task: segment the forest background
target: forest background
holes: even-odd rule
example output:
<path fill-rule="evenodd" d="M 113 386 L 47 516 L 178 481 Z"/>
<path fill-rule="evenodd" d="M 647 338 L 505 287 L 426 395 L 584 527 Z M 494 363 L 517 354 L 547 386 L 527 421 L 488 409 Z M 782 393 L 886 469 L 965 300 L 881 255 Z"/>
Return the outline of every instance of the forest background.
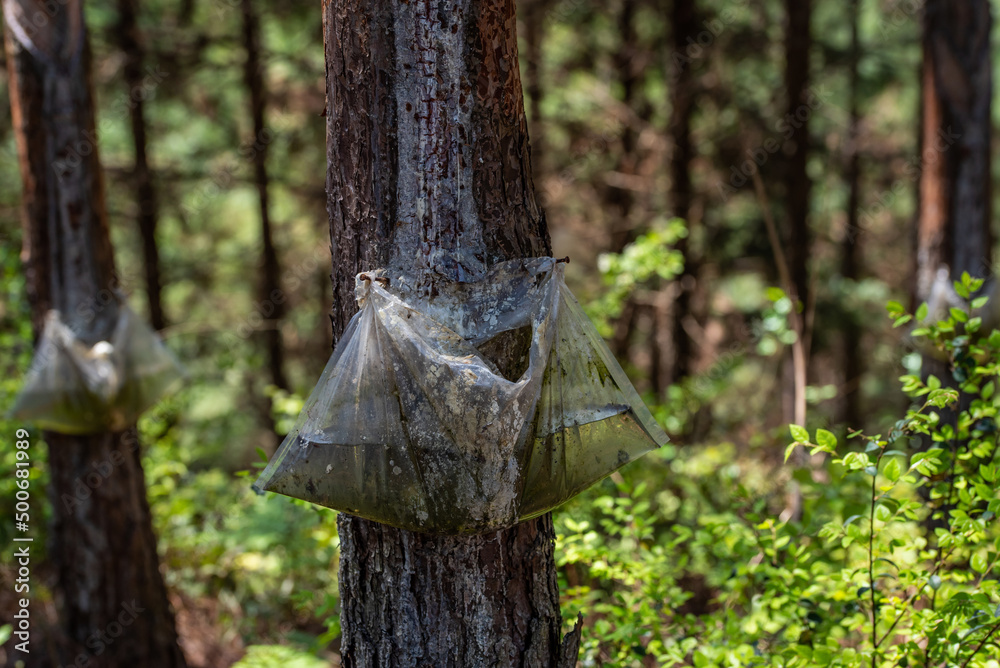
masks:
<path fill-rule="evenodd" d="M 672 439 L 670 444 L 595 486 L 556 512 L 557 551 L 565 617 L 586 616 L 581 665 L 906 665 L 901 657 L 923 655 L 927 664 L 998 666 L 993 638 L 997 593 L 991 573 L 999 552 L 988 491 L 957 501 L 975 482 L 942 456 L 953 483 L 942 505 L 915 490 L 942 472 L 918 468 L 928 448 L 877 445 L 861 463 L 847 459 L 849 427 L 870 433 L 919 432 L 911 401 L 939 387 L 920 379 L 922 355 L 900 320 L 930 294 L 917 286 L 920 185 L 963 136 L 947 130 L 922 143 L 923 5 L 915 0 L 733 0 L 525 0 L 518 5 L 521 62 L 536 184 L 558 256 L 571 256 L 567 278 Z M 189 371 L 187 386 L 141 419 L 145 473 L 159 547 L 182 646 L 192 666 L 336 666 L 338 542 L 334 512 L 282 497 L 254 495 L 248 482 L 291 425 L 331 349 L 322 27 L 316 3 L 219 0 L 88 2 L 98 133 L 79 142 L 81 156 L 99 144 L 120 282 L 137 312 L 147 315 Z M 21 261 L 20 180 L 5 75 L 0 80 L 0 407 L 8 407 L 32 358 L 32 330 Z M 993 364 L 973 373 L 980 410 L 963 434 L 970 470 L 994 484 Z M 947 534 L 964 537 L 955 553 L 917 507 L 947 512 L 962 505 L 979 523 L 967 531 L 945 521 Z M 945 328 L 929 332 L 954 363 L 955 342 L 970 317 L 944 311 Z M 13 451 L 0 455 L 0 514 L 14 507 Z M 793 440 L 842 451 L 839 458 L 785 451 Z M 871 502 L 876 483 L 901 490 L 894 506 Z M 958 439 L 934 421 L 926 430 L 944 444 Z M 882 581 L 869 568 L 879 558 L 896 569 Z M 34 452 L 38 489 L 47 481 L 40 448 Z M 983 246 L 978 276 L 991 276 L 991 251 Z M 4 515 L 0 535 L 9 546 L 14 524 Z M 43 587 L 41 598 L 54 619 L 54 596 Z M 993 27 L 967 25 L 969 39 Z M 909 566 L 888 556 L 908 550 Z M 22 426 L 0 420 L 2 435 Z"/>

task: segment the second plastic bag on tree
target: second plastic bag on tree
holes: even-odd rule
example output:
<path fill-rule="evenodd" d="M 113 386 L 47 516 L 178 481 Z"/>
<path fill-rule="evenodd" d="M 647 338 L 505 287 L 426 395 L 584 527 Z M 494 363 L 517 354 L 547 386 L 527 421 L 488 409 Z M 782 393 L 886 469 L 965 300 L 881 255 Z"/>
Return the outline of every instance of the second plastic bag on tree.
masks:
<path fill-rule="evenodd" d="M 565 284 L 562 264 L 549 257 L 499 263 L 481 282 L 441 285 L 433 297 L 419 297 L 388 282 L 379 271 L 358 275 L 356 293 L 361 311 L 351 320 L 296 423 L 254 486 L 409 530 L 449 534 L 474 533 L 506 527 L 550 510 L 630 461 L 665 443 L 667 439 Z M 518 329 L 530 340 L 526 360 L 522 360 L 515 379 L 505 378 L 490 358 L 495 336 Z"/>

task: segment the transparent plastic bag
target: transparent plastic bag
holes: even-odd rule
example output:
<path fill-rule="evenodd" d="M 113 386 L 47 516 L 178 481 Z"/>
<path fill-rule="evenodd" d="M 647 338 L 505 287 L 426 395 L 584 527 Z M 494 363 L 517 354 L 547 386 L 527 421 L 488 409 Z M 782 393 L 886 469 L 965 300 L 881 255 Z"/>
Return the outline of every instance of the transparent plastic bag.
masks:
<path fill-rule="evenodd" d="M 11 418 L 36 423 L 40 428 L 67 434 L 82 434 L 121 430 L 136 422 L 140 415 L 165 395 L 177 389 L 183 378 L 183 368 L 152 329 L 125 305 L 120 305 L 115 328 L 109 341 L 101 341 L 91 346 L 79 341 L 55 309 L 47 314 L 41 337 L 23 386 L 10 411 Z"/>
<path fill-rule="evenodd" d="M 253 487 L 259 491 L 274 491 L 398 527 L 432 533 L 475 533 L 509 526 L 553 508 L 630 461 L 668 441 L 564 282 L 563 265 L 551 258 L 534 258 L 498 264 L 481 282 L 441 285 L 433 298 L 413 294 L 397 278 L 391 286 L 381 270 L 358 275 L 356 293 L 361 310 L 349 324 L 296 423 Z M 515 380 L 506 379 L 482 351 L 497 334 L 528 327 L 531 339 L 525 371 Z"/>

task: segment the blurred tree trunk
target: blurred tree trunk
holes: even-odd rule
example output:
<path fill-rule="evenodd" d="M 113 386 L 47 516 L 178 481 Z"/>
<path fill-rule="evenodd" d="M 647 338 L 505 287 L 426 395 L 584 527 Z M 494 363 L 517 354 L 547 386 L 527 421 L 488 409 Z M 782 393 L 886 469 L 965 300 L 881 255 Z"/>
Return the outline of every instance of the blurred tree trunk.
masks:
<path fill-rule="evenodd" d="M 916 297 L 920 302 L 928 298 L 939 268 L 946 267 L 954 279 L 966 271 L 975 276 L 984 276 L 990 270 L 992 242 L 990 227 L 991 211 L 991 181 L 990 164 L 992 73 L 990 54 L 991 11 L 988 0 L 928 0 L 925 7 L 923 49 L 921 157 L 916 283 Z"/>
<path fill-rule="evenodd" d="M 809 117 L 812 112 L 809 92 L 812 0 L 786 0 L 785 67 L 785 85 L 787 101 L 787 113 L 782 126 L 788 139 L 785 145 L 786 163 L 785 186 L 787 214 L 789 229 L 785 254 L 788 259 L 793 303 L 798 300 L 802 308 L 798 333 L 801 338 L 806 361 L 809 355 L 811 297 L 809 293 L 809 261 L 811 250 L 811 235 L 809 229 L 809 217 L 811 182 L 807 169 L 809 150 Z M 804 390 L 796 381 L 794 355 L 790 352 L 784 356 L 782 375 L 784 422 L 803 422 L 802 407 L 805 401 L 798 393 Z"/>
<path fill-rule="evenodd" d="M 684 326 L 686 320 L 692 317 L 692 297 L 696 286 L 698 262 L 690 241 L 693 195 L 691 164 L 694 158 L 694 148 L 691 135 L 691 120 L 693 115 L 696 82 L 693 75 L 692 64 L 687 58 L 680 57 L 697 38 L 698 28 L 696 17 L 695 0 L 673 0 L 671 15 L 673 57 L 669 61 L 671 83 L 670 90 L 671 114 L 669 131 L 672 142 L 672 151 L 669 165 L 671 181 L 671 206 L 673 215 L 684 219 L 689 225 L 689 236 L 678 241 L 677 248 L 684 254 L 684 270 L 677 280 L 678 291 L 673 306 L 672 339 L 674 356 L 670 381 L 676 382 L 690 375 L 694 353 L 694 342 Z"/>
<path fill-rule="evenodd" d="M 511 0 L 391 3 L 332 0 L 324 5 L 327 84 L 328 209 L 330 214 L 334 288 L 333 325 L 338 338 L 355 310 L 354 275 L 362 270 L 386 266 L 392 276 L 403 274 L 425 286 L 441 281 L 474 277 L 490 265 L 509 258 L 546 255 L 550 252 L 545 219 L 535 200 L 518 63 L 514 6 Z M 472 668 L 491 666 L 574 667 L 580 631 L 560 639 L 561 620 L 554 554 L 554 532 L 550 513 L 503 531 L 468 537 L 435 536 L 408 532 L 341 513 L 338 520 L 341 542 L 342 658 L 345 668 L 426 666 Z M 515 343 L 500 367 L 524 351 Z"/>
<path fill-rule="evenodd" d="M 808 263 L 811 251 L 811 239 L 809 224 L 811 182 L 807 169 L 809 150 L 809 114 L 811 110 L 809 97 L 810 69 L 812 0 L 786 0 L 787 20 L 785 42 L 785 84 L 788 108 L 786 120 L 790 126 L 790 138 L 786 146 L 788 158 L 785 182 L 789 228 L 789 247 L 786 254 L 789 258 L 791 275 L 797 298 L 807 310 L 810 303 Z"/>
<path fill-rule="evenodd" d="M 625 112 L 620 136 L 621 152 L 615 169 L 619 174 L 628 175 L 635 173 L 636 161 L 636 134 L 632 125 L 638 74 L 636 65 L 637 47 L 635 17 L 638 0 L 622 0 L 618 16 L 619 45 L 613 57 L 617 80 L 623 90 L 621 102 Z M 610 248 L 612 252 L 621 252 L 637 235 L 631 218 L 634 196 L 630 190 L 622 186 L 608 185 L 606 199 L 609 209 L 613 214 L 610 232 Z M 611 347 L 617 358 L 624 362 L 629 359 L 632 340 L 643 309 L 635 303 L 634 295 L 629 295 L 615 326 L 611 342 Z M 653 367 L 650 371 L 650 378 L 658 376 Z M 652 356 L 651 361 L 658 365 L 658 356 Z M 656 347 L 656 337 L 652 336 L 652 345 Z"/>
<path fill-rule="evenodd" d="M 637 40 L 635 24 L 635 18 L 638 0 L 621 0 L 621 6 L 618 16 L 618 26 L 619 40 L 617 50 L 614 55 L 614 63 L 617 81 L 621 85 L 622 93 L 621 102 L 626 114 L 622 126 L 620 138 L 621 144 L 621 153 L 615 169 L 621 174 L 630 175 L 635 173 L 636 161 L 636 135 L 632 118 L 635 105 L 639 71 L 637 64 Z M 619 252 L 636 237 L 631 218 L 634 194 L 626 187 L 611 185 L 608 189 L 608 204 L 617 215 L 616 220 L 612 220 L 611 239 L 611 251 Z"/>
<path fill-rule="evenodd" d="M 849 63 L 849 106 L 850 124 L 847 145 L 848 162 L 846 175 L 848 184 L 847 229 L 841 244 L 841 276 L 851 282 L 857 281 L 861 275 L 860 231 L 859 222 L 861 187 L 860 181 L 861 173 L 859 136 L 861 119 L 859 108 L 859 63 L 861 54 L 860 35 L 860 0 L 851 0 L 848 8 L 851 24 L 851 41 Z M 859 405 L 861 376 L 863 372 L 860 353 L 861 328 L 857 315 L 848 312 L 843 323 L 843 366 L 844 388 L 841 422 L 856 430 L 862 427 Z"/>
<path fill-rule="evenodd" d="M 147 298 L 151 324 L 155 330 L 162 330 L 166 325 L 161 299 L 162 283 L 160 269 L 160 261 L 156 238 L 158 211 L 156 192 L 147 158 L 147 127 L 144 110 L 147 84 L 143 80 L 144 51 L 141 36 L 137 24 L 137 0 L 118 0 L 118 24 L 114 32 L 124 59 L 123 73 L 128 93 L 127 104 L 129 108 L 135 160 L 131 179 L 138 212 L 138 221 L 142 244 Z"/>
<path fill-rule="evenodd" d="M 80 2 L 48 3 L 4 0 L 5 38 L 13 118 L 23 185 L 24 265 L 36 336 L 49 309 L 57 309 L 78 338 L 89 344 L 110 338 L 118 312 L 113 254 L 107 226 L 89 75 L 89 54 Z M 95 668 L 172 668 L 184 666 L 159 565 L 141 465 L 138 436 L 134 427 L 123 432 L 71 437 L 46 431 L 52 520 L 48 553 L 58 577 L 56 593 L 62 637 L 49 639 L 57 656 L 22 656 L 29 666 L 83 664 Z M 31 20 L 40 15 L 49 19 L 40 24 Z M 31 647 L 41 651 L 40 641 Z"/>
<path fill-rule="evenodd" d="M 277 253 L 273 240 L 269 208 L 269 179 L 266 164 L 266 153 L 273 134 L 265 125 L 266 94 L 260 57 L 260 35 L 259 22 L 251 0 L 241 0 L 244 45 L 246 52 L 244 71 L 244 81 L 249 93 L 253 127 L 253 140 L 247 148 L 248 155 L 252 160 L 254 168 L 254 181 L 257 189 L 261 221 L 262 270 L 259 293 L 261 315 L 269 321 L 262 334 L 267 352 L 271 381 L 276 387 L 287 390 L 289 386 L 284 371 L 284 350 L 280 325 L 286 310 L 286 296 L 280 285 L 280 267 Z"/>

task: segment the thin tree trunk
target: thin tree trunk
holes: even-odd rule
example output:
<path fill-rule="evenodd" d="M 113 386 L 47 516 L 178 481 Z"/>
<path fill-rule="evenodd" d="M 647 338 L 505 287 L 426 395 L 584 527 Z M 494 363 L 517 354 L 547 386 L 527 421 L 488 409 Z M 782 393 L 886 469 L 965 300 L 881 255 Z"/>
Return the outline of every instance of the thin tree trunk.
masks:
<path fill-rule="evenodd" d="M 847 147 L 848 153 L 847 176 L 849 194 L 847 208 L 847 230 L 841 245 L 841 276 L 850 281 L 859 280 L 861 259 L 860 246 L 861 238 L 859 222 L 861 187 L 860 180 L 861 172 L 859 134 L 861 119 L 859 108 L 859 64 L 861 52 L 859 31 L 860 25 L 860 0 L 852 0 L 848 9 L 851 19 L 851 40 L 849 70 L 849 103 L 850 125 Z M 858 429 L 862 427 L 859 401 L 861 377 L 863 372 L 860 353 L 861 327 L 854 314 L 848 314 L 843 323 L 843 364 L 844 382 L 842 422 L 852 428 Z"/>
<path fill-rule="evenodd" d="M 259 294 L 261 315 L 271 320 L 271 325 L 263 329 L 262 336 L 266 347 L 271 381 L 276 387 L 287 390 L 289 386 L 284 371 L 284 349 L 280 325 L 286 310 L 285 306 L 286 296 L 280 286 L 280 267 L 277 252 L 273 242 L 272 229 L 269 211 L 269 179 L 266 164 L 266 151 L 271 138 L 265 123 L 266 96 L 260 57 L 260 45 L 259 22 L 251 0 L 241 0 L 245 54 L 244 78 L 250 97 L 253 126 L 253 141 L 248 149 L 254 165 L 254 181 L 257 189 L 261 221 L 262 275 Z"/>
<path fill-rule="evenodd" d="M 790 130 L 789 149 L 785 178 L 787 215 L 789 230 L 786 252 L 791 276 L 792 300 L 801 302 L 803 317 L 799 319 L 803 326 L 798 333 L 802 339 L 806 360 L 809 355 L 808 344 L 810 337 L 807 315 L 810 309 L 809 278 L 808 263 L 811 251 L 811 235 L 809 229 L 809 214 L 811 183 L 807 170 L 809 143 L 808 95 L 811 39 L 810 29 L 812 0 L 786 0 L 785 69 L 785 82 Z M 795 379 L 793 354 L 785 354 L 783 378 L 783 406 L 787 423 L 793 420 L 803 399 L 797 395 L 801 389 Z"/>
<path fill-rule="evenodd" d="M 544 255 L 550 252 L 544 215 L 535 203 L 517 57 L 513 1 L 477 0 L 351 3 L 329 0 L 324 6 L 327 79 L 327 179 L 333 260 L 335 336 L 339 336 L 355 311 L 354 278 L 357 271 L 385 266 L 429 288 L 438 280 L 472 279 L 487 266 L 509 258 Z M 338 521 L 341 542 L 342 658 L 344 667 L 387 667 L 575 666 L 579 632 L 560 640 L 561 620 L 550 514 L 503 531 L 468 537 L 443 537 L 412 533 L 343 514 Z M 511 360 L 522 351 L 511 345 Z"/>
<path fill-rule="evenodd" d="M 46 5 L 50 20 L 38 28 L 30 22 L 33 12 L 18 13 L 25 3 L 4 0 L 6 45 L 13 117 L 23 184 L 24 250 L 26 281 L 36 335 L 49 308 L 59 310 L 68 326 L 87 344 L 109 338 L 117 317 L 114 261 L 106 220 L 89 76 L 89 60 L 81 4 L 75 1 Z M 83 664 L 98 668 L 173 668 L 184 666 L 159 566 L 141 465 L 139 444 L 134 427 L 122 432 L 76 437 L 47 432 L 52 528 L 48 553 L 58 577 L 56 593 L 63 637 L 55 644 L 57 657 L 24 656 L 31 666 Z"/>
<path fill-rule="evenodd" d="M 788 113 L 796 122 L 791 123 L 790 151 L 787 168 L 786 182 L 789 229 L 789 244 L 788 253 L 793 284 L 797 293 L 795 297 L 805 305 L 810 304 L 808 268 L 808 262 L 811 250 L 811 237 L 808 224 L 811 184 L 807 169 L 809 149 L 809 120 L 799 121 L 808 109 L 808 98 L 811 40 L 810 26 L 812 0 L 786 0 L 787 21 L 785 47 L 786 62 L 785 79 Z"/>
<path fill-rule="evenodd" d="M 123 70 L 127 91 L 135 160 L 131 178 L 138 211 L 138 220 L 143 253 L 147 298 L 151 324 L 156 331 L 163 329 L 167 325 L 161 301 L 162 284 L 159 254 L 156 239 L 158 211 L 156 192 L 147 158 L 147 128 L 144 110 L 145 89 L 143 79 L 144 50 L 137 24 L 137 0 L 118 0 L 119 24 L 114 32 L 125 60 Z"/>
<path fill-rule="evenodd" d="M 692 297 L 696 286 L 698 262 L 690 242 L 690 228 L 692 221 L 693 186 L 690 171 L 695 152 L 691 134 L 691 121 L 694 108 L 695 84 L 691 63 L 679 58 L 671 58 L 669 63 L 671 83 L 670 93 L 671 103 L 670 133 L 672 141 L 672 152 L 670 160 L 671 192 L 671 207 L 675 216 L 682 218 L 689 224 L 689 236 L 678 241 L 677 248 L 684 256 L 684 270 L 677 282 L 678 290 L 673 307 L 672 337 L 674 356 L 670 381 L 676 382 L 690 375 L 694 353 L 694 343 L 684 326 L 685 320 L 692 317 Z M 690 43 L 696 39 L 698 30 L 694 0 L 673 0 L 671 17 L 672 29 L 672 46 L 674 54 L 684 54 Z"/>
<path fill-rule="evenodd" d="M 636 91 L 638 80 L 638 72 L 635 61 L 636 55 L 636 42 L 635 17 L 637 6 L 637 0 L 621 0 L 621 8 L 618 15 L 619 46 L 614 58 L 617 79 L 622 88 L 622 105 L 629 110 L 634 108 Z M 615 252 L 619 252 L 635 238 L 635 231 L 630 220 L 633 204 L 633 193 L 628 189 L 623 187 L 609 186 L 608 203 L 611 209 L 616 212 L 616 220 L 612 220 L 611 249 Z M 622 151 L 617 164 L 617 170 L 625 174 L 634 174 L 636 163 L 636 132 L 632 126 L 631 117 L 628 117 L 622 127 L 621 138 Z"/>

